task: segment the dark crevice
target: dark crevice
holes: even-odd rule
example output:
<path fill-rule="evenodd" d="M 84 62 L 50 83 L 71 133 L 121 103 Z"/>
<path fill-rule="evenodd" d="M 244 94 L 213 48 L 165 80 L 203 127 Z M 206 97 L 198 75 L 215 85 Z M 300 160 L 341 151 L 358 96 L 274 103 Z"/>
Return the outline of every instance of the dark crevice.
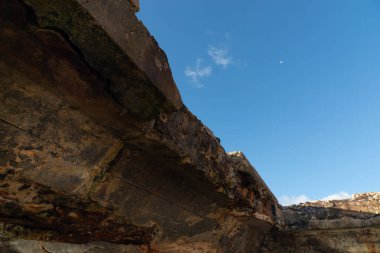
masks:
<path fill-rule="evenodd" d="M 1 118 L 0 117 L 0 121 L 17 129 L 25 133 L 27 133 L 27 134 L 32 136 L 29 131 L 25 130 L 14 124 L 8 121 Z"/>
<path fill-rule="evenodd" d="M 57 146 L 58 147 L 64 151 L 69 151 L 57 143 L 51 142 L 33 134 L 31 130 L 27 130 L 23 129 L 16 125 L 11 122 L 8 121 L 4 119 L 0 118 L 0 122 L 2 122 L 15 128 L 21 131 L 34 138 L 36 138 L 46 143 Z"/>

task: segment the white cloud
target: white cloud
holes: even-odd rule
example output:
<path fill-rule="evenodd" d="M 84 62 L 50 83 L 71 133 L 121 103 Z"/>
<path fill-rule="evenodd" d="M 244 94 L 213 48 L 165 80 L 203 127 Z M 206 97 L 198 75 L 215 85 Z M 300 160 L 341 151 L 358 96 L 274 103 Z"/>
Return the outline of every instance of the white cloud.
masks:
<path fill-rule="evenodd" d="M 290 196 L 284 195 L 279 198 L 279 203 L 284 206 L 286 206 L 298 204 L 307 202 L 316 201 L 311 199 L 305 195 L 294 196 Z M 346 192 L 342 191 L 341 192 L 335 193 L 322 198 L 319 200 L 326 201 L 333 200 L 337 200 L 348 199 L 352 197 L 352 195 Z"/>
<path fill-rule="evenodd" d="M 220 48 L 213 46 L 209 46 L 208 53 L 208 54 L 212 59 L 216 65 L 220 65 L 224 68 L 226 68 L 232 63 L 232 59 L 231 58 L 228 54 L 228 49 L 224 47 L 220 47 Z"/>
<path fill-rule="evenodd" d="M 196 64 L 194 68 L 190 67 L 186 67 L 185 74 L 186 76 L 190 78 L 191 82 L 194 84 L 199 88 L 203 87 L 203 85 L 204 84 L 200 83 L 200 79 L 211 75 L 212 71 L 212 67 L 210 65 L 208 66 L 202 66 L 202 64 L 203 60 L 198 58 L 196 62 Z"/>
<path fill-rule="evenodd" d="M 286 196 L 286 195 L 279 198 L 279 201 L 281 205 L 286 206 L 302 203 L 307 202 L 312 200 L 305 195 L 293 196 Z"/>
<path fill-rule="evenodd" d="M 337 200 L 348 199 L 352 197 L 352 195 L 346 192 L 342 191 L 341 192 L 330 195 L 321 199 L 323 201 L 333 200 Z"/>

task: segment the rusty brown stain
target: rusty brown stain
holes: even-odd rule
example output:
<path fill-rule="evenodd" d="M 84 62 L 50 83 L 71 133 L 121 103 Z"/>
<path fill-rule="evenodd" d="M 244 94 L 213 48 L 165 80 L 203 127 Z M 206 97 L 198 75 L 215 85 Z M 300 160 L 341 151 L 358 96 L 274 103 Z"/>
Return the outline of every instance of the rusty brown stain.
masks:
<path fill-rule="evenodd" d="M 375 245 L 372 243 L 368 243 L 367 245 L 369 253 L 378 253 L 378 251 L 376 249 Z"/>
<path fill-rule="evenodd" d="M 253 205 L 254 201 L 254 192 L 252 191 L 250 191 L 250 197 L 249 195 L 250 204 Z"/>

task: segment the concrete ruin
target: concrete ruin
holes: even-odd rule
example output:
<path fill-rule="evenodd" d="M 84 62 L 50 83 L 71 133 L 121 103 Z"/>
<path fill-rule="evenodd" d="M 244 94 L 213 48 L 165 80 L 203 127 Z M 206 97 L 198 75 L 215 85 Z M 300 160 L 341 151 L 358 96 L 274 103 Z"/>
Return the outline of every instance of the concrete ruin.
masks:
<path fill-rule="evenodd" d="M 243 252 L 380 252 L 380 199 L 378 193 L 360 195 L 351 200 L 308 204 L 283 208 L 242 152 L 226 153 L 217 137 L 184 106 L 175 83 L 165 54 L 134 13 L 140 8 L 138 1 L 74 0 L 0 0 L 0 252 L 37 252 L 45 253 L 78 252 L 82 253 L 121 252 Z"/>

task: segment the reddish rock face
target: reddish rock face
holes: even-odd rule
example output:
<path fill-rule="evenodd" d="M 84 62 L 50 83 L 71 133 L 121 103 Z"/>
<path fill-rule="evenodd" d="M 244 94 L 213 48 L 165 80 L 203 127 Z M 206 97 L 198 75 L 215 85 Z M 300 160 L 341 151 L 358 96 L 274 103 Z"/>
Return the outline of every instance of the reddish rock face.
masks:
<path fill-rule="evenodd" d="M 17 252 L 267 252 L 294 252 L 299 245 L 308 249 L 333 249 L 332 244 L 323 242 L 324 238 L 306 225 L 299 230 L 300 224 L 312 224 L 307 208 L 295 213 L 287 208 L 283 212 L 275 197 L 242 153 L 226 153 L 217 138 L 184 106 L 172 76 L 165 54 L 134 14 L 138 7 L 138 1 L 72 0 L 0 0 L 0 227 L 1 249 Z M 365 242 L 369 250 L 378 250 L 378 231 L 368 222 L 377 220 L 376 215 L 365 221 L 367 225 L 358 228 L 360 236 L 368 226 L 370 239 Z M 337 229 L 337 239 L 345 228 L 327 224 Z M 337 212 L 324 207 L 322 212 Z M 293 239 L 308 238 L 301 242 Z M 308 237 L 304 233 L 315 233 Z"/>

